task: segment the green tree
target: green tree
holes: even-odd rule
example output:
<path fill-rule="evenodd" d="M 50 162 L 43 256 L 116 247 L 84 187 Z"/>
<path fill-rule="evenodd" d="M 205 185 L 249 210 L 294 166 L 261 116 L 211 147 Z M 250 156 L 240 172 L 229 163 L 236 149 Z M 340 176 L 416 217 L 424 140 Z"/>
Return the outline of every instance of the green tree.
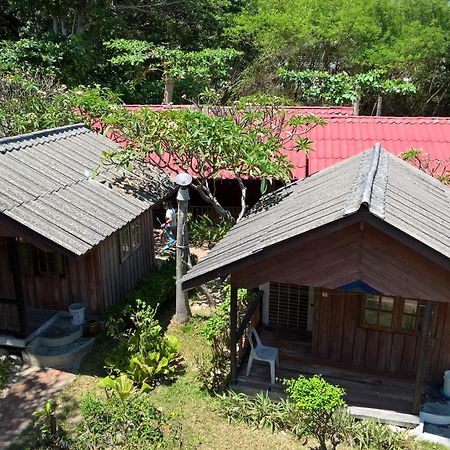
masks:
<path fill-rule="evenodd" d="M 136 111 L 118 110 L 101 120 L 109 125 L 115 134 L 128 142 L 127 146 L 105 154 L 106 162 L 128 167 L 132 170 L 133 161 L 141 160 L 163 167 L 173 172 L 188 171 L 194 175 L 192 186 L 204 200 L 210 203 L 218 213 L 234 223 L 235 219 L 220 203 L 215 195 L 214 180 L 226 174 L 238 183 L 241 193 L 241 211 L 238 221 L 247 210 L 247 180 L 257 178 L 261 180 L 263 191 L 273 180 L 290 181 L 294 166 L 281 150 L 287 140 L 294 140 L 295 150 L 309 152 L 311 142 L 303 136 L 310 128 L 319 124 L 324 125 L 324 121 L 314 116 L 290 116 L 281 108 L 274 106 L 258 106 L 247 104 L 236 104 L 231 107 L 221 107 L 209 105 L 202 106 L 200 110 L 187 109 L 157 112 L 144 108 Z"/>
<path fill-rule="evenodd" d="M 385 71 L 379 70 L 373 70 L 366 73 L 359 73 L 352 76 L 344 72 L 333 74 L 323 71 L 316 71 L 312 70 L 298 71 L 288 70 L 283 68 L 278 71 L 280 77 L 283 82 L 295 85 L 294 94 L 295 100 L 307 104 L 314 104 L 323 105 L 332 104 L 341 105 L 351 103 L 355 104 L 355 109 L 359 110 L 359 104 L 363 95 L 371 94 L 375 94 L 377 98 L 376 108 L 376 115 L 381 115 L 382 97 L 391 94 L 411 94 L 416 93 L 416 88 L 411 82 L 398 79 L 388 78 Z"/>
<path fill-rule="evenodd" d="M 118 65 L 127 65 L 135 67 L 137 71 L 135 78 L 145 77 L 148 72 L 155 71 L 160 72 L 164 83 L 164 91 L 163 104 L 171 103 L 173 99 L 173 92 L 176 80 L 182 80 L 189 77 L 199 80 L 209 81 L 219 83 L 225 81 L 230 74 L 233 61 L 241 54 L 233 49 L 207 49 L 189 52 L 178 49 L 172 49 L 162 46 L 158 46 L 146 41 L 118 39 L 106 43 L 107 48 L 114 50 L 118 54 L 111 59 L 112 63 Z"/>
<path fill-rule="evenodd" d="M 388 78 L 408 79 L 417 86 L 418 95 L 405 101 L 405 112 L 419 113 L 445 111 L 448 106 L 449 87 L 450 7 L 446 0 L 405 0 L 400 2 L 396 0 L 288 0 L 282 2 L 272 0 L 253 0 L 237 18 L 235 26 L 229 31 L 230 36 L 253 56 L 252 63 L 242 76 L 241 91 L 248 92 L 252 90 L 277 90 L 276 71 L 281 67 L 294 71 L 317 70 L 338 73 L 345 71 L 350 74 L 362 73 L 376 69 L 385 70 Z"/>

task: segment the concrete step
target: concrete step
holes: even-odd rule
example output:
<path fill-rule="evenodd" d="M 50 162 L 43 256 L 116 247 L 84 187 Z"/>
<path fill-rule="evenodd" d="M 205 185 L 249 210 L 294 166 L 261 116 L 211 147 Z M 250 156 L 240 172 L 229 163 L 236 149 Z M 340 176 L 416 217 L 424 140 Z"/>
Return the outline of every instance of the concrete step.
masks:
<path fill-rule="evenodd" d="M 387 424 L 400 427 L 409 428 L 416 428 L 420 423 L 419 416 L 411 414 L 406 414 L 388 410 L 353 406 L 349 406 L 348 409 L 349 414 L 360 419 L 374 419 Z"/>
<path fill-rule="evenodd" d="M 51 348 L 55 348 L 67 346 L 81 338 L 83 334 L 83 329 L 82 325 L 74 326 L 68 317 L 60 317 L 45 330 L 39 337 L 40 345 Z"/>
<path fill-rule="evenodd" d="M 30 366 L 41 367 L 47 367 L 62 370 L 73 371 L 77 371 L 82 360 L 90 351 L 94 343 L 94 338 L 81 337 L 77 340 L 61 347 L 49 347 L 44 345 L 37 339 L 27 347 L 24 357 Z"/>

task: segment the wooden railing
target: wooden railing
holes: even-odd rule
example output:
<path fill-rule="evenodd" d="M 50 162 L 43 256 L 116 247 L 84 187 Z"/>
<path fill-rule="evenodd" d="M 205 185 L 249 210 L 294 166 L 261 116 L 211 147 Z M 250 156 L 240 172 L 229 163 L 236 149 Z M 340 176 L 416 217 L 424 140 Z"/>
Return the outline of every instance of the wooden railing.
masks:
<path fill-rule="evenodd" d="M 252 326 L 256 328 L 260 324 L 261 320 L 261 307 L 263 296 L 263 291 L 258 291 L 255 298 L 249 306 L 246 313 L 243 318 L 241 323 L 236 332 L 235 341 L 237 345 L 237 350 L 236 354 L 237 358 L 237 366 L 239 367 L 246 353 L 248 345 L 247 333 L 246 332 L 249 327 Z"/>

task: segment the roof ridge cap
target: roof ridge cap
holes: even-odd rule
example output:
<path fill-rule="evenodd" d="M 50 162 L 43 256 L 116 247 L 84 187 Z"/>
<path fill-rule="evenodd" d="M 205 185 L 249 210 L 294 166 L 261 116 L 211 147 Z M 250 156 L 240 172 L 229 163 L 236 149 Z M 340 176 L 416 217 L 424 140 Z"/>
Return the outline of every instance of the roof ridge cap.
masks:
<path fill-rule="evenodd" d="M 360 201 L 359 202 L 360 206 L 365 206 L 369 208 L 371 200 L 374 181 L 375 177 L 378 167 L 381 151 L 381 146 L 378 141 L 373 148 L 372 160 L 364 184 Z"/>
<path fill-rule="evenodd" d="M 41 138 L 45 136 L 49 138 L 60 133 L 67 131 L 72 131 L 85 128 L 87 132 L 89 129 L 85 124 L 81 123 L 76 123 L 78 124 L 73 124 L 41 130 L 23 134 L 12 136 L 0 138 L 0 146 L 12 144 L 29 141 L 29 140 Z M 7 148 L 5 151 L 11 150 Z M 1 147 L 0 150 L 1 153 Z"/>

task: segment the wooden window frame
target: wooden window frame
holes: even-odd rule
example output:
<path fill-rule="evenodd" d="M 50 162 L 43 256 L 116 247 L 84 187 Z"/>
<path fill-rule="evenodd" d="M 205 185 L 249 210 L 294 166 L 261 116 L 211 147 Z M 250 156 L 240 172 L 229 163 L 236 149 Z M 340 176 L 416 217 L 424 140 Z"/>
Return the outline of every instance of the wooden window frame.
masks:
<path fill-rule="evenodd" d="M 379 301 L 377 323 L 372 325 L 366 323 L 366 316 L 368 295 L 366 294 L 362 299 L 360 312 L 359 325 L 362 328 L 379 331 L 417 336 L 421 334 L 421 329 L 417 328 L 420 318 L 423 318 L 423 314 L 419 313 L 423 310 L 424 300 L 398 297 L 378 295 Z M 379 325 L 379 314 L 381 310 L 380 307 L 380 302 L 383 297 L 393 298 L 394 302 L 392 312 L 392 324 L 390 327 Z M 413 301 L 417 302 L 416 314 L 405 313 L 404 308 L 406 301 Z M 414 317 L 414 329 L 407 329 L 403 328 L 403 319 L 405 314 Z M 373 308 L 368 308 L 373 310 Z"/>
<path fill-rule="evenodd" d="M 134 252 L 141 246 L 141 229 L 139 219 L 137 219 L 130 223 L 130 243 L 131 251 Z"/>
<path fill-rule="evenodd" d="M 38 276 L 54 277 L 65 278 L 65 264 L 64 257 L 62 254 L 55 252 L 49 252 L 36 248 L 35 247 L 34 255 L 35 275 Z M 50 270 L 50 257 L 55 259 L 51 263 L 55 266 L 55 270 Z M 44 264 L 41 263 L 44 261 Z"/>
<path fill-rule="evenodd" d="M 130 256 L 133 253 L 141 246 L 141 229 L 139 219 L 136 219 L 131 222 L 123 227 L 118 231 L 118 237 L 119 257 L 121 263 L 125 262 Z"/>

